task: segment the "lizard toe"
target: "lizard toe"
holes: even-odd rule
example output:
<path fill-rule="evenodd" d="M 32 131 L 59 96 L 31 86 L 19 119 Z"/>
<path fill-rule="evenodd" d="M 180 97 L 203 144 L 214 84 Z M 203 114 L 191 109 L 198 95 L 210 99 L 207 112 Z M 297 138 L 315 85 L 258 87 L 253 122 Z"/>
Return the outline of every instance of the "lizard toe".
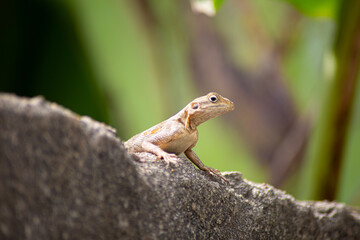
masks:
<path fill-rule="evenodd" d="M 207 166 L 207 171 L 218 177 L 227 183 L 228 186 L 230 183 L 221 173 L 219 170 L 208 167 Z"/>
<path fill-rule="evenodd" d="M 176 157 L 178 157 L 174 154 L 170 154 L 166 153 L 167 154 L 164 154 L 160 157 L 168 164 L 172 163 L 172 164 L 176 165 L 177 161 Z"/>

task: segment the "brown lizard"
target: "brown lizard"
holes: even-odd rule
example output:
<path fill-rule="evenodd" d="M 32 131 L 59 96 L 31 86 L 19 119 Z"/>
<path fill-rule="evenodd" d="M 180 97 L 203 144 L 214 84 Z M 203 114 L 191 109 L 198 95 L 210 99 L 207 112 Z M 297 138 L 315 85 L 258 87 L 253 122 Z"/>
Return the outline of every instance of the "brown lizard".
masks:
<path fill-rule="evenodd" d="M 129 153 L 144 152 L 149 152 L 154 154 L 160 159 L 165 160 L 168 164 L 172 163 L 176 164 L 176 156 L 183 153 L 200 169 L 213 174 L 219 177 L 229 184 L 228 180 L 224 178 L 218 170 L 205 166 L 192 149 L 196 144 L 198 140 L 198 135 L 197 126 L 210 119 L 228 112 L 234 110 L 234 104 L 229 100 L 214 92 L 210 92 L 209 94 L 195 99 L 179 112 L 175 115 L 168 119 L 132 137 L 132 138 L 125 142 L 125 146 Z"/>

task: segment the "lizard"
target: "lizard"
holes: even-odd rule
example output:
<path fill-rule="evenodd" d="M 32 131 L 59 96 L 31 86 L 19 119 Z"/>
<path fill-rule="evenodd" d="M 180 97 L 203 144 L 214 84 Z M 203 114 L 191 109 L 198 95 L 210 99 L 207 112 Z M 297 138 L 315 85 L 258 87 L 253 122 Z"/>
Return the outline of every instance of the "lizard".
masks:
<path fill-rule="evenodd" d="M 208 120 L 228 112 L 234 110 L 234 104 L 228 99 L 215 92 L 211 92 L 206 95 L 195 99 L 184 107 L 183 109 L 173 116 L 166 120 L 134 136 L 124 143 L 125 147 L 129 153 L 144 152 L 149 152 L 155 154 L 158 159 L 162 159 L 169 164 L 171 163 L 176 164 L 176 157 L 183 153 L 200 169 L 207 172 L 215 175 L 229 184 L 228 180 L 222 176 L 218 170 L 205 166 L 193 150 L 198 140 L 198 132 L 197 127 L 202 123 Z"/>

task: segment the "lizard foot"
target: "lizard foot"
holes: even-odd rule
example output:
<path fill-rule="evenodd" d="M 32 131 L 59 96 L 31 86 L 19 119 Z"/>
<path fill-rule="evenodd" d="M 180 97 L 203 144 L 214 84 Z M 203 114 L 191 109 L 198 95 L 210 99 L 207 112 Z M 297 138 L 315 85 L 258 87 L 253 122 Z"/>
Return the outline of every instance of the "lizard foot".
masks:
<path fill-rule="evenodd" d="M 230 185 L 230 182 L 224 177 L 222 175 L 220 171 L 216 169 L 214 169 L 210 167 L 206 167 L 202 170 L 206 170 L 205 171 L 213 174 L 220 178 L 228 184 L 226 185 Z"/>
<path fill-rule="evenodd" d="M 176 161 L 177 155 L 175 154 L 163 153 L 162 155 L 158 156 L 159 159 L 163 159 L 168 165 L 171 163 L 173 163 L 175 166 L 177 162 L 177 159 Z"/>

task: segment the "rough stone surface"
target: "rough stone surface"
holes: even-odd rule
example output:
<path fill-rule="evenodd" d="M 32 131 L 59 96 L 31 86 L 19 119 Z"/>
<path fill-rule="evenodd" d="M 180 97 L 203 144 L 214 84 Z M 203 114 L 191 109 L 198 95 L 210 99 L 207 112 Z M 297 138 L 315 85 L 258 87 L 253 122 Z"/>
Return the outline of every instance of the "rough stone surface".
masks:
<path fill-rule="evenodd" d="M 226 174 L 232 186 L 226 186 L 215 178 L 197 169 L 187 160 L 180 157 L 177 166 L 168 166 L 161 161 L 154 162 L 154 155 L 144 153 L 130 158 L 124 148 L 121 141 L 110 128 L 87 117 L 80 117 L 57 105 L 49 103 L 40 98 L 26 99 L 3 93 L 0 97 L 0 239 L 360 239 L 360 214 L 358 209 L 351 208 L 339 203 L 323 202 L 305 202 L 297 201 L 289 195 L 266 184 L 256 184 L 242 179 L 241 174 L 236 172 Z"/>

